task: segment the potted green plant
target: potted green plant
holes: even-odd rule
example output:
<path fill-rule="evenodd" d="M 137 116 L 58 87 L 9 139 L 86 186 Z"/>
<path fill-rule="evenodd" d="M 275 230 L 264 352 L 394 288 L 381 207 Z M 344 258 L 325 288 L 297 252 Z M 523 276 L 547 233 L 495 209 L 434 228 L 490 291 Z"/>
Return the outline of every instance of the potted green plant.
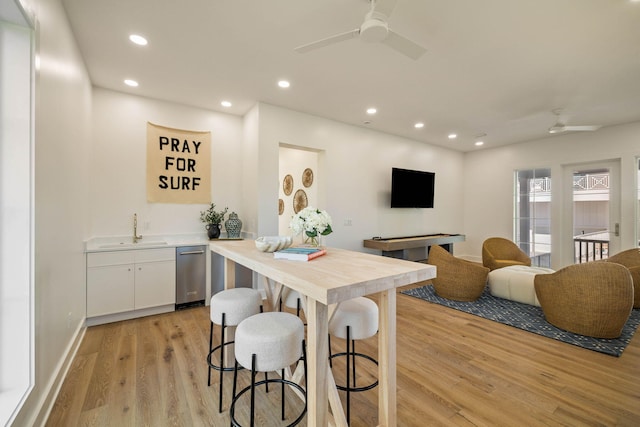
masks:
<path fill-rule="evenodd" d="M 215 203 L 211 203 L 210 207 L 206 210 L 200 212 L 200 218 L 203 223 L 208 224 L 204 227 L 206 228 L 209 239 L 217 239 L 220 235 L 220 225 L 224 219 L 224 217 L 228 210 L 228 207 L 225 207 L 224 210 L 216 211 L 215 207 Z"/>

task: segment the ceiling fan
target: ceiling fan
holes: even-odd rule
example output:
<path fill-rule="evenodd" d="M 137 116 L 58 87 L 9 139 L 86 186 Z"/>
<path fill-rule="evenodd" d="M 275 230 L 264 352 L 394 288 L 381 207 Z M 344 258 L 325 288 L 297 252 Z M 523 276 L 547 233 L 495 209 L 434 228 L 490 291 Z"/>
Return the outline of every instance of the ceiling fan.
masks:
<path fill-rule="evenodd" d="M 412 59 L 416 60 L 426 52 L 425 48 L 390 29 L 387 23 L 388 19 L 396 5 L 396 0 L 370 0 L 371 6 L 370 11 L 366 14 L 363 22 L 360 27 L 347 32 L 341 33 L 307 44 L 297 47 L 294 50 L 299 53 L 303 53 L 357 37 L 366 42 L 380 42 L 403 54 Z"/>
<path fill-rule="evenodd" d="M 550 134 L 554 134 L 566 132 L 571 131 L 593 131 L 597 130 L 603 126 L 599 125 L 566 125 L 561 118 L 560 115 L 563 111 L 561 109 L 557 109 L 552 111 L 557 117 L 556 123 L 551 127 L 547 130 Z"/>

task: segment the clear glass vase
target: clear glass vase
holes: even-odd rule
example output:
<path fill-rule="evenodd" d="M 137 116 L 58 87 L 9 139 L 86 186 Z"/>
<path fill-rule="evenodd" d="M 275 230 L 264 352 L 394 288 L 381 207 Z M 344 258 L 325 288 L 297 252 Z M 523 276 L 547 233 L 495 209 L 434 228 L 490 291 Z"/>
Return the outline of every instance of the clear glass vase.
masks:
<path fill-rule="evenodd" d="M 318 247 L 318 248 L 322 247 L 322 237 L 324 236 L 318 235 L 314 237 L 310 237 L 305 235 L 304 238 L 304 245 L 307 246 L 314 247 Z"/>

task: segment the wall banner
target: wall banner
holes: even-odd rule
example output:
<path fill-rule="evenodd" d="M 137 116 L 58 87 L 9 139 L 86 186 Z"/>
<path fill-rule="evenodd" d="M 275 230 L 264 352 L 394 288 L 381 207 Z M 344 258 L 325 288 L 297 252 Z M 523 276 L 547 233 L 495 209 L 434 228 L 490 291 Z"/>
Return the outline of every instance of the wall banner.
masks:
<path fill-rule="evenodd" d="M 211 151 L 211 131 L 202 132 L 174 129 L 157 125 L 147 122 L 147 202 L 195 204 L 207 204 L 211 202 L 211 171 L 210 167 Z"/>

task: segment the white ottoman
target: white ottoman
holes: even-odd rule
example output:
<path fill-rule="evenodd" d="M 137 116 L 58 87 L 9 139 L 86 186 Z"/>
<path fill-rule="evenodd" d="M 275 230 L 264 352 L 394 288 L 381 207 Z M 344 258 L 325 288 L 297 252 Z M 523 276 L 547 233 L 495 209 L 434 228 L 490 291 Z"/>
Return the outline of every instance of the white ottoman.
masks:
<path fill-rule="evenodd" d="M 522 266 L 510 266 L 491 271 L 488 275 L 488 284 L 491 295 L 531 305 L 540 306 L 539 302 L 536 295 L 534 285 L 534 279 L 535 275 L 552 273 L 555 271 L 549 268 Z"/>

